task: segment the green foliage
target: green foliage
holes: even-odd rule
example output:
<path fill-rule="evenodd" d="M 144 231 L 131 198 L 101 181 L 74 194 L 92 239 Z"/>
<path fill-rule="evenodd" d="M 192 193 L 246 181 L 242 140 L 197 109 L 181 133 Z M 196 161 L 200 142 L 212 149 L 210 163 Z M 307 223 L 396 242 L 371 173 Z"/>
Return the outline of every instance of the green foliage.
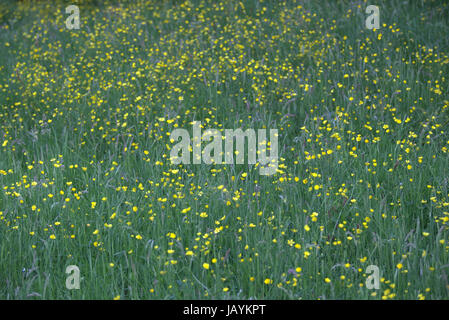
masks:
<path fill-rule="evenodd" d="M 444 1 L 379 1 L 381 29 L 365 29 L 367 1 L 135 1 L 75 1 L 80 7 L 81 29 L 66 29 L 65 1 L 25 1 L 0 3 L 0 291 L 0 299 L 358 299 L 448 299 L 449 145 L 449 103 L 448 99 L 449 43 L 448 4 Z M 190 129 L 192 120 L 201 121 L 205 129 L 268 128 L 279 130 L 279 171 L 273 176 L 261 176 L 255 165 L 172 165 L 169 160 L 171 145 L 168 134 L 176 128 Z M 80 290 L 66 290 L 66 266 L 78 265 L 82 277 Z M 378 265 L 382 276 L 380 291 L 365 288 L 368 265 Z"/>

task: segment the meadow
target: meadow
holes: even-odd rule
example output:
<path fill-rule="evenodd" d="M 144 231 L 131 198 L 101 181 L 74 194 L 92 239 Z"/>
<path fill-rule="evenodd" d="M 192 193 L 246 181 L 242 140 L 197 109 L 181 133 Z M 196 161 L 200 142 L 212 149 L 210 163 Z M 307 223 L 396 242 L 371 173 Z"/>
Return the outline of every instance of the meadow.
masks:
<path fill-rule="evenodd" d="M 349 1 L 254 0 L 120 1 L 4 1 L 0 3 L 0 299 L 435 299 L 449 299 L 449 78 L 449 2 L 433 0 Z M 274 175 L 260 175 L 258 164 L 171 164 L 169 133 L 178 128 L 190 130 L 193 121 L 201 121 L 203 129 L 277 129 L 279 142 L 278 167 Z M 367 29 L 365 8 L 372 3 L 380 9 L 380 29 Z M 65 8 L 72 3 L 79 7 L 80 29 L 67 29 Z M 80 268 L 80 288 L 68 290 L 66 268 L 72 264 Z M 380 289 L 367 288 L 368 265 L 379 267 Z"/>

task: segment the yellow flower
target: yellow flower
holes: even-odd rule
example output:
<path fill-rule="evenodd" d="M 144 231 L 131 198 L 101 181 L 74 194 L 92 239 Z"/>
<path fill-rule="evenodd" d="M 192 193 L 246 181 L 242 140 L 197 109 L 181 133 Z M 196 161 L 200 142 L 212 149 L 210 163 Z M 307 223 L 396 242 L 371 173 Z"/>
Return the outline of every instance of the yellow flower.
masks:
<path fill-rule="evenodd" d="M 395 266 L 399 269 L 403 268 L 403 264 L 401 263 L 399 263 Z"/>
<path fill-rule="evenodd" d="M 51 236 L 50 234 L 50 239 L 52 239 L 52 240 L 56 239 L 56 237 L 53 233 Z"/>
<path fill-rule="evenodd" d="M 209 269 L 209 264 L 207 263 L 203 263 L 203 268 L 207 270 Z"/>
<path fill-rule="evenodd" d="M 264 280 L 264 284 L 268 285 L 274 282 L 272 281 L 274 280 L 269 279 L 271 278 L 267 278 Z"/>

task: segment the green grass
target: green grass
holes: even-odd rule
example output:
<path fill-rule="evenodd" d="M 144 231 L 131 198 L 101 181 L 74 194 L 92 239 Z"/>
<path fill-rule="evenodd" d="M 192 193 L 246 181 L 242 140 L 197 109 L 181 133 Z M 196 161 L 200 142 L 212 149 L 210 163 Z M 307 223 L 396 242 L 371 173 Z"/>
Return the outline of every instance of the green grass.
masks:
<path fill-rule="evenodd" d="M 449 219 L 449 79 L 449 5 L 444 1 L 261 1 L 138 1 L 79 1 L 81 29 L 68 31 L 65 26 L 67 1 L 3 1 L 0 10 L 0 299 L 449 299 L 448 223 Z M 255 165 L 172 165 L 169 160 L 171 145 L 168 134 L 176 128 L 190 129 L 192 120 L 202 121 L 205 129 L 264 128 L 279 130 L 279 171 L 273 176 L 262 176 Z M 365 29 L 365 8 L 370 4 L 379 5 L 381 28 L 376 31 Z M 382 277 L 379 291 L 365 288 L 367 266 L 378 265 Z M 81 272 L 80 290 L 67 290 L 65 269 L 76 264 Z"/>

